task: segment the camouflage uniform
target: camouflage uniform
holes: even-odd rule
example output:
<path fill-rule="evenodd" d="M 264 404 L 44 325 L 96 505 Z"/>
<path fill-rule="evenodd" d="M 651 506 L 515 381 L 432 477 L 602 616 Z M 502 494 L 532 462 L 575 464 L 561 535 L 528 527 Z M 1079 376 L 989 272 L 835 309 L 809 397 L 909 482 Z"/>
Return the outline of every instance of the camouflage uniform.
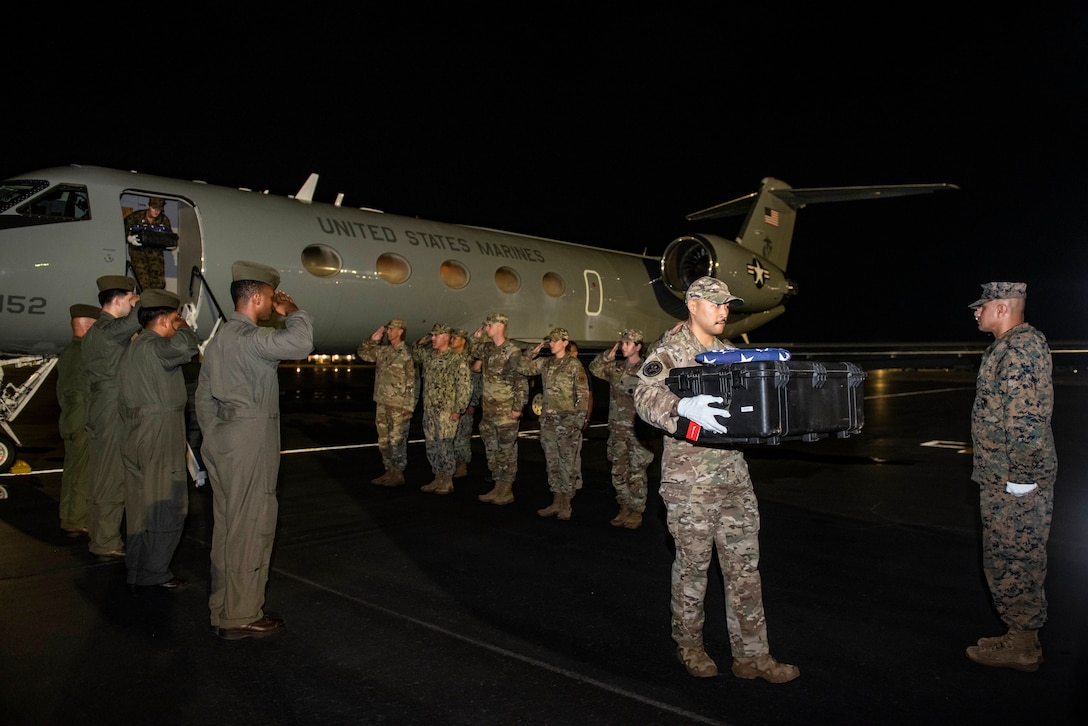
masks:
<path fill-rule="evenodd" d="M 375 378 L 373 399 L 376 403 L 375 422 L 378 438 L 378 446 L 386 470 L 403 471 L 407 465 L 407 446 L 410 424 L 418 396 L 418 374 L 409 345 L 402 340 L 398 346 L 380 345 L 378 341 L 367 339 L 359 345 L 357 352 L 360 359 L 375 363 Z"/>
<path fill-rule="evenodd" d="M 734 659 L 768 655 L 769 651 L 759 569 L 759 511 L 747 465 L 741 450 L 703 447 L 676 438 L 664 437 L 660 492 L 666 506 L 668 527 L 675 543 L 675 557 L 672 569 L 672 638 L 683 648 L 702 648 L 705 596 L 708 583 L 707 573 L 716 547 L 724 581 L 727 625 Z M 694 356 L 707 350 L 736 347 L 718 340 L 712 348 L 702 346 L 687 322 L 676 332 L 668 332 L 658 341 L 639 373 L 640 382 L 633 395 L 638 415 L 651 424 L 673 434 L 679 421 L 673 407 L 678 400 L 665 383 L 670 369 L 698 365 Z"/>
<path fill-rule="evenodd" d="M 156 248 L 137 247 L 130 243 L 128 247 L 129 257 L 136 277 L 142 289 L 165 288 L 165 277 L 164 250 Z M 165 213 L 161 212 L 152 220 L 147 213 L 147 209 L 132 212 L 124 218 L 124 222 L 126 233 L 134 226 L 162 226 L 168 229 L 172 228 L 171 222 Z"/>
<path fill-rule="evenodd" d="M 448 349 L 439 354 L 427 343 L 417 343 L 412 354 L 415 361 L 421 366 L 423 381 L 423 424 L 428 460 L 435 475 L 452 475 L 456 465 L 453 448 L 459 422 L 451 419 L 453 413 L 462 414 L 468 406 L 471 392 L 471 379 L 466 357 Z"/>
<path fill-rule="evenodd" d="M 497 346 L 489 339 L 481 337 L 473 341 L 473 357 L 482 361 L 481 418 L 479 430 L 492 476 L 498 482 L 513 482 L 517 473 L 517 454 L 519 419 L 510 417 L 512 411 L 521 411 L 528 399 L 528 381 L 519 369 L 523 351 L 509 339 Z"/>
<path fill-rule="evenodd" d="M 653 459 L 653 453 L 643 446 L 636 434 L 636 414 L 633 395 L 639 381 L 638 374 L 641 367 L 641 361 L 632 366 L 622 359 L 607 360 L 607 351 L 602 351 L 590 363 L 589 372 L 610 383 L 609 434 L 607 445 L 607 458 L 612 464 L 612 482 L 615 489 L 617 502 L 631 511 L 642 513 L 645 509 L 647 494 L 647 469 Z"/>
<path fill-rule="evenodd" d="M 1047 569 L 1047 544 L 1051 522 L 1057 463 L 1051 424 L 1053 405 L 1052 358 L 1045 336 L 1028 323 L 1022 323 L 1006 331 L 989 346 L 983 355 L 976 381 L 976 396 L 972 412 L 973 468 L 972 479 L 979 484 L 983 538 L 983 569 L 999 615 L 1011 629 L 1035 631 L 1042 627 L 1048 614 L 1044 586 Z M 1006 483 L 1037 484 L 1037 489 L 1019 498 L 1006 491 Z"/>
<path fill-rule="evenodd" d="M 546 460 L 550 490 L 554 493 L 574 496 L 576 487 L 576 463 L 579 459 L 583 441 L 582 430 L 586 419 L 589 393 L 588 380 L 584 367 L 575 356 L 566 355 L 562 357 L 523 358 L 521 365 L 522 373 L 527 376 L 540 375 L 542 380 L 543 404 L 540 420 L 540 437 Z"/>
<path fill-rule="evenodd" d="M 462 463 L 466 465 L 471 462 L 471 438 L 474 421 L 473 416 L 467 412 L 459 420 L 453 448 L 455 459 L 460 467 Z M 480 406 L 482 387 L 482 373 L 471 370 L 475 359 L 471 351 L 471 340 L 465 331 L 456 329 L 453 333 L 465 338 L 466 346 L 464 351 L 456 354 L 464 357 L 470 373 L 471 389 L 468 407 L 473 408 Z"/>

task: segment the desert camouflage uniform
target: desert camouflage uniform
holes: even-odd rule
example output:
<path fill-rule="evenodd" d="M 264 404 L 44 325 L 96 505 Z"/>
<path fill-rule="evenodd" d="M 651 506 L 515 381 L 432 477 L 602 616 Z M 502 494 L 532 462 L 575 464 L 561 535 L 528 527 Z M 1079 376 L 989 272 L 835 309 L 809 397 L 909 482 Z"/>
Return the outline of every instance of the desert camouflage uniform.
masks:
<path fill-rule="evenodd" d="M 578 478 L 576 468 L 583 442 L 582 431 L 587 414 L 589 392 L 587 375 L 580 361 L 575 356 L 565 355 L 561 359 L 553 356 L 542 358 L 522 358 L 521 371 L 527 376 L 540 374 L 542 380 L 543 400 L 540 422 L 540 439 L 545 455 L 550 489 L 553 493 L 574 495 Z"/>
<path fill-rule="evenodd" d="M 473 341 L 473 357 L 482 361 L 482 381 L 481 400 L 482 414 L 479 430 L 485 449 L 488 465 L 495 482 L 514 481 L 517 473 L 517 454 L 519 419 L 511 418 L 511 412 L 523 410 L 528 398 L 528 381 L 518 368 L 523 354 L 521 349 L 509 339 L 498 346 L 484 336 Z"/>
<path fill-rule="evenodd" d="M 707 573 L 716 547 L 724 582 L 727 625 L 734 659 L 769 654 L 759 569 L 759 508 L 743 453 L 736 449 L 703 447 L 672 437 L 664 437 L 660 492 L 666 506 L 668 528 L 674 540 L 676 553 L 672 569 L 672 637 L 682 647 L 702 647 L 705 596 L 708 583 Z M 707 350 L 736 347 L 718 340 L 712 348 L 702 346 L 686 322 L 676 333 L 667 332 L 654 347 L 640 371 L 634 398 L 637 414 L 650 424 L 673 434 L 679 418 L 672 411 L 677 398 L 665 383 L 670 368 L 698 365 L 694 356 Z"/>
<path fill-rule="evenodd" d="M 164 258 L 165 250 L 156 248 L 138 247 L 128 244 L 129 257 L 136 277 L 142 289 L 165 289 L 165 269 Z M 127 236 L 130 227 L 143 225 L 152 226 L 161 226 L 172 230 L 172 224 L 166 214 L 162 212 L 154 219 L 148 218 L 146 209 L 132 212 L 123 219 Z"/>
<path fill-rule="evenodd" d="M 467 464 L 471 462 L 471 438 L 474 421 L 474 417 L 466 413 L 459 420 L 453 448 L 456 461 Z M 470 372 L 471 389 L 468 407 L 476 407 L 480 405 L 482 386 L 482 373 L 472 371 L 472 366 L 475 360 L 471 352 L 471 340 L 467 337 L 465 351 L 456 354 L 464 357 Z"/>
<path fill-rule="evenodd" d="M 467 407 L 471 390 L 470 372 L 465 357 L 450 349 L 438 354 L 428 343 L 414 345 L 412 356 L 422 370 L 423 425 L 428 459 L 434 474 L 453 474 L 456 466 L 453 449 L 453 444 L 457 433 L 458 421 L 451 420 L 451 413 L 463 414 Z"/>
<path fill-rule="evenodd" d="M 983 567 L 998 613 L 1008 627 L 1019 630 L 1038 630 L 1045 622 L 1048 608 L 1043 585 L 1047 571 L 1047 544 L 1051 522 L 1057 463 L 1051 424 L 1053 405 L 1052 358 L 1045 336 L 1029 324 L 1022 322 L 994 341 L 983 354 L 976 382 L 976 396 L 972 413 L 973 465 L 972 479 L 980 485 L 981 516 L 983 527 Z M 1007 482 L 1038 485 L 1035 490 L 1019 498 L 1005 491 Z"/>
<path fill-rule="evenodd" d="M 403 471 L 407 465 L 407 446 L 410 424 L 418 396 L 418 374 L 409 345 L 402 341 L 398 346 L 380 345 L 378 341 L 367 339 L 360 344 L 357 353 L 361 360 L 375 362 L 375 378 L 373 399 L 376 403 L 375 422 L 378 438 L 378 445 L 385 469 Z"/>

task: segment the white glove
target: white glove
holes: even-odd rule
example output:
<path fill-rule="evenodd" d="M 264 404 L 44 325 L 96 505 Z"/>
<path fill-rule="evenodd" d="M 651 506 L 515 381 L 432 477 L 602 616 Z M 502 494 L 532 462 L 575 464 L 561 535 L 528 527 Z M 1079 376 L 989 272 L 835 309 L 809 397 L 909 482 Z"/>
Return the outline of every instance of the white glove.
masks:
<path fill-rule="evenodd" d="M 194 305 L 190 302 L 181 306 L 181 315 L 193 332 L 197 332 L 197 311 Z"/>
<path fill-rule="evenodd" d="M 703 394 L 680 399 L 677 405 L 677 412 L 680 416 L 688 419 L 698 424 L 703 428 L 718 433 L 727 433 L 727 428 L 717 420 L 718 416 L 726 418 L 730 417 L 730 413 L 726 409 L 711 407 L 712 403 L 722 403 L 724 399 L 722 397 Z"/>
<path fill-rule="evenodd" d="M 1012 482 L 1006 482 L 1006 492 L 1009 493 L 1018 498 L 1023 496 L 1033 491 L 1037 488 L 1037 484 L 1020 484 Z"/>
<path fill-rule="evenodd" d="M 141 247 L 142 245 L 139 240 L 139 238 L 135 235 L 128 235 L 127 238 L 128 243 L 132 245 L 137 247 Z"/>

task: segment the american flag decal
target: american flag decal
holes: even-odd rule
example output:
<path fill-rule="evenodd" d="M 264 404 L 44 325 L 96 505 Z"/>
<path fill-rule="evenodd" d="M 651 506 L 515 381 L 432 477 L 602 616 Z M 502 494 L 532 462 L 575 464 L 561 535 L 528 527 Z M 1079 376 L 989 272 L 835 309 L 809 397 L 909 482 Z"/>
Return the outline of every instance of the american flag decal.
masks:
<path fill-rule="evenodd" d="M 764 211 L 764 222 L 772 226 L 778 227 L 779 223 L 779 212 L 772 208 L 766 207 Z"/>

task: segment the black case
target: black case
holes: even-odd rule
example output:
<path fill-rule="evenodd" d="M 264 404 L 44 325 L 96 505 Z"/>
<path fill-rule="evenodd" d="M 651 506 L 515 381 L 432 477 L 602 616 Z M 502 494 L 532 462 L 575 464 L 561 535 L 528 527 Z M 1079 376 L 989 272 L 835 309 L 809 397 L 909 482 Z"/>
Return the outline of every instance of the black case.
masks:
<path fill-rule="evenodd" d="M 754 362 L 677 368 L 670 371 L 667 381 L 670 390 L 682 398 L 702 394 L 720 396 L 731 417 L 721 420 L 728 432 L 723 435 L 702 429 L 694 442 L 701 444 L 775 444 L 788 440 L 814 441 L 832 435 L 841 439 L 860 432 L 864 423 L 863 400 L 863 384 L 866 374 L 859 366 L 848 362 L 778 361 Z M 691 440 L 689 435 L 678 428 L 676 437 Z"/>

